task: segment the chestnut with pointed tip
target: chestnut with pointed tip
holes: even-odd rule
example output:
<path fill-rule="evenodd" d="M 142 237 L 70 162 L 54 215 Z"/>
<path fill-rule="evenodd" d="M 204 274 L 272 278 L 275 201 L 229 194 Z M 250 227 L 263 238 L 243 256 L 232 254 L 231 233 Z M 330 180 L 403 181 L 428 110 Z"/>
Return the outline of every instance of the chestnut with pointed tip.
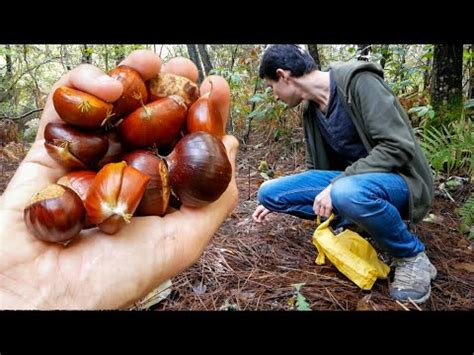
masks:
<path fill-rule="evenodd" d="M 44 134 L 45 140 L 45 147 L 49 155 L 62 166 L 69 169 L 85 169 L 94 167 L 97 162 L 104 157 L 108 149 L 109 145 L 107 138 L 102 133 L 83 132 L 63 123 L 55 123 L 51 122 L 46 125 Z"/>
<path fill-rule="evenodd" d="M 227 188 L 231 180 L 232 168 L 226 152 L 224 144 L 216 137 L 206 132 L 196 132 L 185 136 L 179 141 L 171 153 L 165 158 L 168 166 L 170 184 L 174 192 L 184 206 L 193 207 L 201 207 L 217 200 Z"/>
<path fill-rule="evenodd" d="M 56 89 L 53 95 L 53 104 L 60 118 L 69 124 L 77 127 L 89 129 L 97 129 L 104 125 L 113 115 L 113 105 L 85 92 L 68 87 L 63 86 Z"/>
<path fill-rule="evenodd" d="M 211 100 L 212 92 L 212 81 L 211 83 L 211 90 L 199 98 L 190 108 L 187 115 L 187 131 L 190 133 L 201 131 L 210 133 L 220 138 L 224 136 L 225 132 L 224 121 L 218 108 L 213 100 Z"/>
<path fill-rule="evenodd" d="M 91 222 L 97 225 L 102 232 L 109 234 L 114 234 L 123 227 L 124 223 L 130 223 L 132 217 L 142 198 L 150 178 L 138 170 L 130 166 L 124 161 L 117 163 L 110 163 L 105 165 L 97 174 L 93 181 L 86 198 L 85 205 L 86 210 Z"/>
<path fill-rule="evenodd" d="M 43 241 L 49 242 L 64 243 L 69 241 L 79 234 L 84 225 L 86 213 L 83 203 L 78 195 L 70 188 L 56 184 L 51 184 L 34 195 L 24 210 L 24 220 L 28 230 L 37 238 Z"/>
<path fill-rule="evenodd" d="M 150 103 L 128 115 L 118 127 L 122 142 L 130 149 L 144 149 L 155 146 L 159 148 L 170 144 L 180 132 L 186 118 L 187 109 L 181 97 L 177 96 L 170 96 Z"/>
<path fill-rule="evenodd" d="M 208 75 L 203 81 L 200 86 L 200 94 L 203 95 L 211 90 L 212 86 L 212 93 L 210 99 L 216 106 L 220 112 L 220 115 L 223 120 L 223 126 L 225 130 L 227 124 L 230 112 L 230 108 L 231 92 L 229 84 L 225 78 L 221 76 L 217 75 Z"/>
<path fill-rule="evenodd" d="M 148 94 L 146 86 L 139 72 L 128 66 L 124 65 L 121 65 L 109 72 L 109 76 L 121 82 L 123 86 L 123 92 L 120 98 L 113 103 L 113 113 L 115 114 L 114 119 L 130 113 L 147 103 L 148 98 Z"/>
<path fill-rule="evenodd" d="M 167 209 L 170 197 L 170 190 L 167 167 L 165 161 L 154 154 L 153 152 L 144 150 L 138 150 L 127 154 L 122 159 L 130 166 L 134 167 L 150 177 L 150 181 L 148 184 L 142 199 L 136 211 L 136 215 L 148 216 L 149 215 L 156 215 L 161 216 L 165 214 Z"/>

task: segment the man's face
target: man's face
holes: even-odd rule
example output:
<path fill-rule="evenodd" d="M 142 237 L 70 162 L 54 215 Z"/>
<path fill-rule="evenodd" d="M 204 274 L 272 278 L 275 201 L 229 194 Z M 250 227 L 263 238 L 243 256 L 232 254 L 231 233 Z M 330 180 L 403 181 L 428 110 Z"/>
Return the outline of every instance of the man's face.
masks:
<path fill-rule="evenodd" d="M 273 92 L 275 99 L 282 101 L 290 107 L 294 107 L 298 105 L 302 100 L 296 89 L 293 84 L 292 80 L 286 76 L 282 76 L 277 80 L 273 80 L 269 78 L 264 79 L 266 86 L 271 88 Z"/>

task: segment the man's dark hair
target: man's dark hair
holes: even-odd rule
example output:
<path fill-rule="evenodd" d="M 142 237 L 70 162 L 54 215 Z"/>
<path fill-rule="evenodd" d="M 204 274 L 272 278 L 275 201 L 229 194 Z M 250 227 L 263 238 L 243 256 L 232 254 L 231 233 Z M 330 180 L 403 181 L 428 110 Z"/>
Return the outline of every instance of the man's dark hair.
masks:
<path fill-rule="evenodd" d="M 312 71 L 317 69 L 315 62 L 311 55 L 306 51 L 296 45 L 272 45 L 265 50 L 259 68 L 259 74 L 260 78 L 269 78 L 277 81 L 278 77 L 275 71 L 279 68 L 285 70 L 289 70 L 294 77 L 299 77 Z"/>

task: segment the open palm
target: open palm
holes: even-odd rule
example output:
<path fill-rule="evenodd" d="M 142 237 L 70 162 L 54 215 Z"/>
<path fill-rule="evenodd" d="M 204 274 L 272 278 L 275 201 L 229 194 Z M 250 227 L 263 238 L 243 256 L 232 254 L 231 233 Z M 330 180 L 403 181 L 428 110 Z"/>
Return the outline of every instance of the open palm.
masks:
<path fill-rule="evenodd" d="M 48 156 L 44 147 L 43 131 L 46 123 L 60 120 L 52 104 L 52 99 L 50 94 L 45 107 L 36 141 L 19 167 L 0 200 L 0 309 L 115 309 L 129 306 L 165 281 L 193 264 L 201 255 L 215 232 L 237 204 L 238 194 L 235 179 L 235 160 L 238 144 L 234 136 L 225 136 L 223 140 L 233 168 L 232 180 L 224 194 L 215 202 L 203 208 L 197 209 L 183 207 L 178 211 L 164 216 L 134 217 L 132 222 L 113 235 L 104 234 L 96 228 L 82 231 L 67 247 L 40 241 L 27 231 L 23 218 L 23 211 L 32 195 L 51 183 L 55 182 L 67 172 Z M 81 65 L 68 73 L 55 84 L 50 93 L 60 86 L 70 86 L 90 93 L 106 101 L 113 102 L 122 94 L 121 83 L 109 78 L 99 69 L 90 65 Z M 123 63 L 139 71 L 146 81 L 160 70 L 161 61 L 154 53 L 140 50 L 132 53 Z"/>

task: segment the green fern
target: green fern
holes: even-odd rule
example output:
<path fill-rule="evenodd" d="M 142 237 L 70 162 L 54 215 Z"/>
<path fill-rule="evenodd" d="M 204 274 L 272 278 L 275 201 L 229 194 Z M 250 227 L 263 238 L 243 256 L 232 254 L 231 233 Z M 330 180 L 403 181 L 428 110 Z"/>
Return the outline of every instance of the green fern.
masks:
<path fill-rule="evenodd" d="M 463 172 L 469 176 L 471 175 L 474 167 L 474 134 L 473 126 L 471 119 L 462 119 L 447 126 L 444 125 L 439 128 L 432 126 L 421 131 L 421 145 L 425 153 L 433 168 L 437 172 L 445 172 L 449 175 L 455 172 L 459 173 Z"/>
<path fill-rule="evenodd" d="M 461 219 L 461 232 L 469 232 L 467 239 L 474 240 L 474 193 L 472 193 L 468 200 L 464 203 L 460 209 Z"/>

